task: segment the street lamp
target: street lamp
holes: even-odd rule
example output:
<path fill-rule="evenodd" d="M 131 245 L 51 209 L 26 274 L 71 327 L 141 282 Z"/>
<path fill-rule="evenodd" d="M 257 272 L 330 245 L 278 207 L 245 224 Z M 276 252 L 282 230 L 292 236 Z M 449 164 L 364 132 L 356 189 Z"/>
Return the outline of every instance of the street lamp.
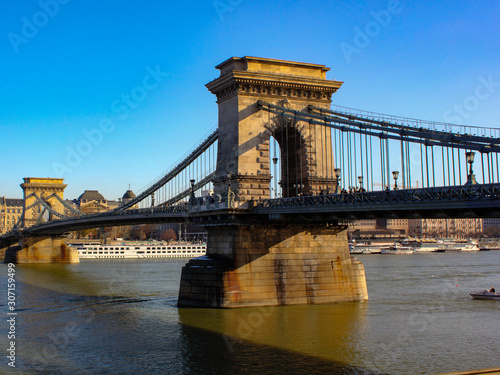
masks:
<path fill-rule="evenodd" d="M 363 191 L 363 176 L 358 176 L 358 180 L 360 189 L 360 191 Z"/>
<path fill-rule="evenodd" d="M 233 192 L 232 191 L 231 186 L 231 182 L 232 172 L 227 172 L 228 184 L 228 191 L 227 202 L 228 208 L 234 207 L 233 206 L 235 197 L 235 193 Z"/>
<path fill-rule="evenodd" d="M 190 180 L 191 185 L 190 200 L 190 204 L 193 205 L 195 204 L 195 193 L 194 195 L 195 180 L 193 179 Z"/>
<path fill-rule="evenodd" d="M 397 180 L 399 175 L 399 171 L 393 171 L 392 173 L 394 181 L 395 181 L 394 190 L 397 190 L 398 188 L 397 184 Z"/>
<path fill-rule="evenodd" d="M 467 152 L 466 151 L 466 156 L 467 162 L 469 165 L 469 173 L 467 179 L 466 185 L 474 184 L 478 184 L 477 183 L 475 179 L 475 175 L 473 173 L 472 165 L 474 161 L 474 159 L 475 153 L 471 151 Z"/>
<path fill-rule="evenodd" d="M 341 173 L 341 169 L 339 168 L 335 168 L 334 170 L 337 180 L 336 193 L 340 193 L 341 191 L 340 185 L 341 177 L 340 179 Z"/>

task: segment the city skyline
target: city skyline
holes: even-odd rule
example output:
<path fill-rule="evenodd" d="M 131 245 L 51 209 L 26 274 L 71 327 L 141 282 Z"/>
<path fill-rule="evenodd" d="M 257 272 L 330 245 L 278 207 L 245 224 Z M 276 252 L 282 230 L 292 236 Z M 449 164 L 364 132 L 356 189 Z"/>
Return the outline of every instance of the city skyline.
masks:
<path fill-rule="evenodd" d="M 62 177 L 68 185 L 64 196 L 73 200 L 86 190 L 98 190 L 106 199 L 116 200 L 130 187 L 136 193 L 170 167 L 217 124 L 216 98 L 203 86 L 218 75 L 215 65 L 233 56 L 255 56 L 323 64 L 331 68 L 327 78 L 345 82 L 332 98 L 334 104 L 378 112 L 424 119 L 498 128 L 500 86 L 499 51 L 500 27 L 497 22 L 500 4 L 492 1 L 478 3 L 446 1 L 429 6 L 408 1 L 375 1 L 359 3 L 314 1 L 305 2 L 219 1 L 168 4 L 158 1 L 149 2 L 147 7 L 138 2 L 110 3 L 44 0 L 5 5 L 1 16 L 2 54 L 2 82 L 0 124 L 3 172 L 0 187 L 0 196 L 22 198 L 21 182 L 24 177 Z"/>

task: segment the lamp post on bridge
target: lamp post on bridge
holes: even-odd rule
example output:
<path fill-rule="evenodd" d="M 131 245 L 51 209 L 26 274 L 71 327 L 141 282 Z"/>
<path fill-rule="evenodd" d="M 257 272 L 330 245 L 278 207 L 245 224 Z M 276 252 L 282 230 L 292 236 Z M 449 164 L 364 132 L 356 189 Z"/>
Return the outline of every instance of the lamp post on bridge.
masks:
<path fill-rule="evenodd" d="M 231 186 L 231 182 L 232 172 L 228 172 L 227 174 L 228 182 L 228 187 L 227 206 L 228 208 L 232 208 L 234 204 L 235 194 L 232 190 Z"/>
<path fill-rule="evenodd" d="M 341 178 L 340 179 L 341 173 L 341 169 L 339 168 L 335 168 L 334 170 L 336 177 L 337 181 L 336 190 L 335 192 L 338 194 L 341 192 L 341 188 L 340 184 Z"/>
<path fill-rule="evenodd" d="M 393 171 L 392 173 L 394 181 L 395 181 L 394 190 L 397 190 L 398 188 L 397 184 L 397 180 L 399 175 L 399 171 Z"/>
<path fill-rule="evenodd" d="M 193 206 L 195 205 L 195 200 L 196 200 L 194 192 L 195 180 L 193 179 L 190 180 L 191 185 L 190 198 L 190 205 Z"/>
<path fill-rule="evenodd" d="M 363 176 L 358 176 L 359 187 L 359 191 L 362 192 L 364 191 L 363 186 Z"/>
<path fill-rule="evenodd" d="M 474 159 L 475 153 L 471 151 L 470 152 L 466 152 L 466 156 L 467 162 L 469 165 L 469 173 L 467 177 L 467 182 L 464 184 L 467 185 L 477 184 L 476 179 L 475 181 L 475 176 L 473 173 L 472 165 L 474 161 Z"/>
<path fill-rule="evenodd" d="M 295 189 L 295 196 L 301 196 L 303 194 L 303 190 L 305 186 L 304 184 L 293 184 L 293 188 Z"/>

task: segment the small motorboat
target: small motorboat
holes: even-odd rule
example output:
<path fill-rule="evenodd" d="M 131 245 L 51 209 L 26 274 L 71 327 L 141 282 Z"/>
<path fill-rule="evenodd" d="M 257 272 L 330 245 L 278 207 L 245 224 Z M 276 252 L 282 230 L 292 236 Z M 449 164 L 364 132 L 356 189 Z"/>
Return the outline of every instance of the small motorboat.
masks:
<path fill-rule="evenodd" d="M 487 300 L 500 300 L 500 294 L 488 291 L 489 290 L 483 290 L 485 291 L 475 292 L 470 292 L 470 296 L 474 299 Z"/>

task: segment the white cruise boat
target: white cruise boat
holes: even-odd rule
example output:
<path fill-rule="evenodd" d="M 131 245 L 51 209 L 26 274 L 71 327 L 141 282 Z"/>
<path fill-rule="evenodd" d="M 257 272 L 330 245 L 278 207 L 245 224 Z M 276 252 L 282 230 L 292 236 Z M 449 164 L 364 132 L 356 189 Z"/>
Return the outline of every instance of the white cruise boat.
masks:
<path fill-rule="evenodd" d="M 402 245 L 411 247 L 413 249 L 414 253 L 425 253 L 436 252 L 438 247 L 437 240 L 433 239 L 422 239 L 412 238 L 410 237 L 404 241 Z"/>
<path fill-rule="evenodd" d="M 392 245 L 389 249 L 385 249 L 380 253 L 385 254 L 413 254 L 414 250 L 410 247 L 408 246 L 404 246 L 399 243 L 395 243 L 393 247 Z"/>
<path fill-rule="evenodd" d="M 85 244 L 70 245 L 78 249 L 79 259 L 106 259 L 117 258 L 126 259 L 149 258 L 194 257 L 202 256 L 206 254 L 206 243 L 200 243 L 196 244 L 192 243 L 166 244 L 156 243 L 158 244 L 124 244 L 109 245 Z"/>
<path fill-rule="evenodd" d="M 480 249 L 478 245 L 474 243 L 471 243 L 467 244 L 463 247 L 461 249 L 462 252 L 469 252 L 480 251 Z"/>
<path fill-rule="evenodd" d="M 380 254 L 384 249 L 388 249 L 389 248 L 389 244 L 383 243 L 375 243 L 365 242 L 359 243 L 353 242 L 349 244 L 349 250 L 351 254 Z"/>
<path fill-rule="evenodd" d="M 438 245 L 437 252 L 474 252 L 480 250 L 479 246 L 475 243 L 471 241 L 467 241 L 459 240 L 455 241 L 451 240 L 439 240 Z"/>

